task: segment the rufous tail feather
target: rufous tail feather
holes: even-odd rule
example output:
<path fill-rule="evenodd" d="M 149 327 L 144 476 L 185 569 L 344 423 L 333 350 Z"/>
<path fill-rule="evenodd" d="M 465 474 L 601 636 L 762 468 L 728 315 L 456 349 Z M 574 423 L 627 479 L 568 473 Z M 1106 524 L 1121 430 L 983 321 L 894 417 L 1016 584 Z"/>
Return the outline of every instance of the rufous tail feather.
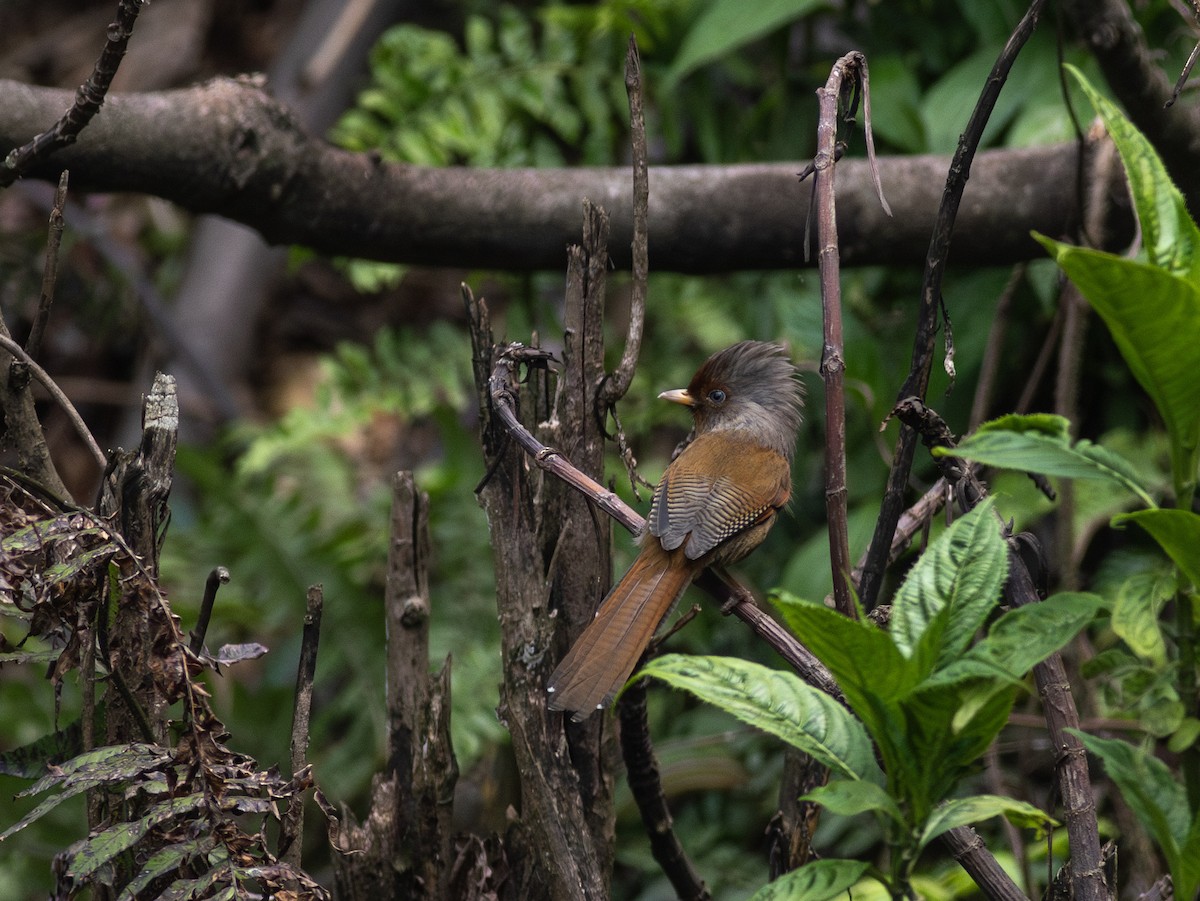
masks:
<path fill-rule="evenodd" d="M 696 568 L 681 554 L 671 555 L 656 546 L 644 549 L 629 570 L 600 605 L 595 617 L 552 674 L 548 683 L 550 709 L 572 711 L 574 721 L 580 721 L 601 706 L 607 705 L 628 679 L 662 619 L 666 616 L 692 580 Z"/>

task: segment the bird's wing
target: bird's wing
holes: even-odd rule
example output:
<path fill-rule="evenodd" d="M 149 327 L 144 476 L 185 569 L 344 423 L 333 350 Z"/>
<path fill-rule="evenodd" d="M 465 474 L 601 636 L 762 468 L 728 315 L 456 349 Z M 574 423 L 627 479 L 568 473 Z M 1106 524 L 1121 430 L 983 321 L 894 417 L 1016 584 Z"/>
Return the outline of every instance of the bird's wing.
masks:
<path fill-rule="evenodd" d="M 711 452 L 717 442 L 729 440 L 730 432 L 711 432 L 700 436 L 669 466 L 655 492 L 648 521 L 650 534 L 658 538 L 664 550 L 676 550 L 686 541 L 686 557 L 699 559 L 733 537 L 771 518 L 789 500 L 791 484 L 789 463 L 784 456 L 772 450 L 746 442 L 736 454 Z"/>

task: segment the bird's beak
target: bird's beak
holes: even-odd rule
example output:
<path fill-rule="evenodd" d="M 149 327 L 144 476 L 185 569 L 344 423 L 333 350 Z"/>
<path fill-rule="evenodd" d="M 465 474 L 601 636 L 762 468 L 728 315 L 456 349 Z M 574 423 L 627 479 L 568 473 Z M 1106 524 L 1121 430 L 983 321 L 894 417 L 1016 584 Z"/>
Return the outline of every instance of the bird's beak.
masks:
<path fill-rule="evenodd" d="M 692 408 L 696 405 L 694 397 L 688 393 L 687 389 L 675 389 L 660 393 L 659 398 L 675 403 L 681 404 Z"/>

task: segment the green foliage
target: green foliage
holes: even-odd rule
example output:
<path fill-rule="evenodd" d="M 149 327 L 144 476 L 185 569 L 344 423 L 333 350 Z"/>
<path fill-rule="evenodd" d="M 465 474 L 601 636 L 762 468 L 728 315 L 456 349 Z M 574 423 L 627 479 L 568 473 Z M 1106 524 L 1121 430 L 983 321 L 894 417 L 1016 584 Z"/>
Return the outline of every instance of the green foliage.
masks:
<path fill-rule="evenodd" d="M 1150 508 L 1156 505 L 1143 483 L 1143 477 L 1134 465 L 1115 452 L 1085 439 L 1072 443 L 1069 423 L 1065 418 L 1050 414 L 1017 415 L 1012 413 L 982 425 L 953 449 L 935 448 L 934 456 L 955 456 L 998 467 L 1021 469 L 1057 477 L 1103 481 L 1136 496 Z"/>
<path fill-rule="evenodd" d="M 1175 492 L 1180 506 L 1188 506 L 1195 490 L 1200 453 L 1200 383 L 1195 376 L 1200 369 L 1200 253 L 1200 230 L 1191 219 L 1182 196 L 1151 145 L 1111 103 L 1097 93 L 1076 69 L 1072 71 L 1106 125 L 1126 167 L 1144 240 L 1145 260 L 1131 260 L 1091 249 L 1069 246 L 1035 234 L 1104 320 L 1131 371 L 1154 402 L 1166 426 L 1170 441 Z"/>
<path fill-rule="evenodd" d="M 868 864 L 844 860 L 820 860 L 785 874 L 762 888 L 751 897 L 750 901 L 826 901 L 841 895 L 852 887 L 867 872 Z"/>
<path fill-rule="evenodd" d="M 738 660 L 667 657 L 649 664 L 640 674 L 661 678 L 804 750 L 831 770 L 832 782 L 805 796 L 839 814 L 873 813 L 883 825 L 892 846 L 891 890 L 900 893 L 910 884 L 918 855 L 928 842 L 950 828 L 1003 814 L 1021 825 L 1046 826 L 1050 818 L 1025 803 L 992 795 L 953 799 L 951 794 L 1006 722 L 1018 686 L 1030 667 L 1062 646 L 1092 619 L 1102 602 L 1092 594 L 1061 594 L 1040 605 L 1008 611 L 972 646 L 971 640 L 993 611 L 1007 572 L 1007 556 L 990 503 L 984 503 L 954 524 L 918 561 L 895 598 L 890 632 L 784 594 L 776 599 L 785 620 L 835 677 L 855 718 L 788 672 L 771 672 Z M 884 790 L 867 735 L 883 763 Z"/>
<path fill-rule="evenodd" d="M 57 860 L 57 896 L 74 896 L 84 885 L 96 883 L 120 888 L 119 899 L 152 898 L 223 899 L 259 887 L 270 895 L 285 888 L 302 889 L 312 897 L 325 898 L 328 894 L 304 874 L 279 864 L 265 846 L 263 829 L 251 836 L 240 829 L 235 818 L 248 816 L 269 817 L 285 805 L 298 788 L 275 772 L 254 773 L 247 765 L 253 762 L 225 755 L 219 776 L 209 769 L 220 749 L 216 744 L 203 752 L 214 757 L 202 770 L 184 753 L 179 758 L 159 745 L 133 744 L 95 748 L 58 765 L 19 795 L 30 796 L 58 789 L 0 835 L 2 843 L 70 798 L 105 787 L 138 804 L 132 819 L 122 818 L 70 846 Z M 147 861 L 123 886 L 114 882 L 115 875 L 127 867 L 126 854 L 136 854 Z"/>
<path fill-rule="evenodd" d="M 666 82 L 669 86 L 699 67 L 728 55 L 750 42 L 816 10 L 827 8 L 830 4 L 825 0 L 766 0 L 749 6 L 739 0 L 714 0 L 695 20 L 685 35 L 678 52 L 666 74 Z"/>
<path fill-rule="evenodd" d="M 349 149 L 378 151 L 387 159 L 426 165 L 551 166 L 570 163 L 603 164 L 614 158 L 618 115 L 625 108 L 624 88 L 620 77 L 626 29 L 617 28 L 645 11 L 654 13 L 655 3 L 627 4 L 623 14 L 601 31 L 580 16 L 560 15 L 554 6 L 539 12 L 537 23 L 515 7 L 501 6 L 494 17 L 471 14 L 465 23 L 462 48 L 447 34 L 403 24 L 388 30 L 372 52 L 371 71 L 375 84 L 360 95 L 356 108 L 348 112 L 333 130 L 332 138 Z M 578 148 L 582 156 L 568 159 L 568 148 Z"/>
<path fill-rule="evenodd" d="M 1183 897 L 1192 897 L 1200 884 L 1200 750 L 1195 745 L 1200 729 L 1196 706 L 1196 632 L 1192 593 L 1200 583 L 1196 549 L 1200 544 L 1200 518 L 1191 510 L 1200 462 L 1200 270 L 1200 231 L 1151 144 L 1074 68 L 1069 69 L 1105 123 L 1125 165 L 1143 237 L 1142 257 L 1133 260 L 1036 236 L 1103 319 L 1130 371 L 1154 404 L 1166 428 L 1176 509 L 1159 509 L 1150 494 L 1140 468 L 1112 451 L 1086 441 L 1070 442 L 1067 421 L 1054 417 L 1009 417 L 986 426 L 952 453 L 963 458 L 1066 477 L 1101 480 L 1136 495 L 1147 508 L 1113 517 L 1113 524 L 1137 523 L 1176 566 L 1167 576 L 1148 568 L 1125 577 L 1116 590 L 1110 627 L 1129 649 L 1109 648 L 1085 665 L 1087 675 L 1106 675 L 1105 698 L 1126 715 L 1134 715 L 1150 736 L 1169 737 L 1169 745 L 1182 753 L 1182 784 L 1147 751 L 1124 742 L 1085 737 L 1088 748 L 1104 760 L 1109 773 L 1167 858 L 1176 890 Z M 1173 595 L 1175 615 L 1173 635 L 1159 622 L 1159 614 Z"/>
<path fill-rule="evenodd" d="M 1200 561 L 1196 552 L 1200 545 L 1200 517 L 1190 510 L 1176 509 L 1153 509 L 1139 511 L 1115 517 L 1114 524 L 1133 522 L 1145 529 L 1166 553 L 1193 586 L 1200 586 Z"/>
<path fill-rule="evenodd" d="M 735 658 L 666 655 L 650 662 L 640 673 L 644 676 L 653 676 L 675 687 L 690 691 L 702 699 L 824 761 L 843 778 L 878 783 L 883 779 L 875 764 L 871 744 L 860 722 L 827 695 L 788 674 Z"/>
<path fill-rule="evenodd" d="M 1193 898 L 1200 889 L 1200 811 L 1190 804 L 1185 789 L 1172 775 L 1166 765 L 1144 749 L 1119 740 L 1107 740 L 1081 733 L 1080 737 L 1089 751 L 1101 759 L 1109 776 L 1117 785 L 1126 802 L 1156 842 L 1166 858 L 1172 877 L 1174 894 L 1180 898 Z"/>

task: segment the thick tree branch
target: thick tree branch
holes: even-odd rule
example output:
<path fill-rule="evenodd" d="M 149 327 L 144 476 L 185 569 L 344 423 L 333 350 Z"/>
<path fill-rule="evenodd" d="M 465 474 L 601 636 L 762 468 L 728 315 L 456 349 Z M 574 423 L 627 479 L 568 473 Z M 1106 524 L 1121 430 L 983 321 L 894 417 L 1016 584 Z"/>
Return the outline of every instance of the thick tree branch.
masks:
<path fill-rule="evenodd" d="M 612 257 L 617 268 L 628 268 L 633 227 L 629 169 L 438 169 L 386 164 L 369 155 L 342 152 L 306 135 L 290 112 L 250 81 L 221 79 L 179 91 L 112 95 L 77 142 L 31 172 L 36 177 L 53 180 L 67 166 L 79 190 L 140 192 L 161 196 L 195 212 L 216 213 L 258 229 L 269 242 L 308 245 L 322 252 L 409 263 L 522 270 L 560 268 L 564 248 L 577 238 L 580 199 L 587 197 L 610 212 Z M 794 237 L 809 205 L 808 189 L 795 183 L 799 162 L 729 166 L 654 167 L 649 174 L 656 201 L 649 220 L 658 271 L 702 272 L 801 267 L 804 249 Z M 958 264 L 1001 264 L 1043 256 L 1028 231 L 1061 234 L 1077 215 L 1074 187 L 1078 152 L 1072 144 L 980 154 L 973 162 L 970 193 L 959 214 L 954 257 Z M 895 217 L 889 219 L 880 208 L 866 160 L 848 159 L 839 163 L 840 249 L 844 265 L 911 263 L 924 260 L 949 160 L 940 156 L 911 156 L 878 161 Z M 48 127 L 71 100 L 71 93 L 0 80 L 0 153 Z"/>

